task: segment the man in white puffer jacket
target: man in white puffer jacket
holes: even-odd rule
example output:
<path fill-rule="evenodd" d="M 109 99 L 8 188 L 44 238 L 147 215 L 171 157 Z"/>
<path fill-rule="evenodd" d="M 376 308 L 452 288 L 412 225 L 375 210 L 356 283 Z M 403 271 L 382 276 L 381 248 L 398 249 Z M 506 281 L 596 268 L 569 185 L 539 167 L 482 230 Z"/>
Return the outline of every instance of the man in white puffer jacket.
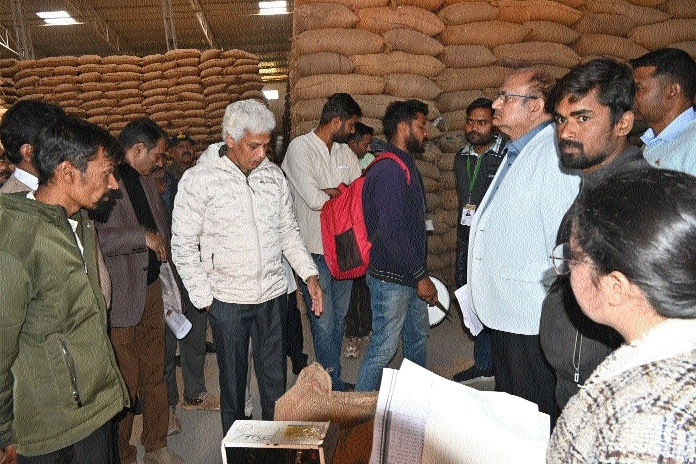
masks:
<path fill-rule="evenodd" d="M 249 342 L 251 337 L 254 366 L 259 385 L 263 420 L 273 420 L 275 401 L 285 392 L 286 364 L 283 346 L 283 317 L 285 310 L 287 286 L 282 261 L 283 254 L 301 278 L 307 283 L 315 310 L 322 312 L 322 299 L 317 269 L 301 238 L 292 210 L 291 194 L 282 171 L 265 157 L 275 123 L 273 113 L 257 100 L 243 100 L 228 105 L 223 120 L 223 143 L 211 145 L 197 165 L 187 171 L 181 179 L 174 206 L 172 229 L 172 256 L 193 304 L 209 311 L 209 318 L 216 347 L 220 376 L 222 427 L 225 434 L 235 420 L 244 418 L 244 408 Z"/>

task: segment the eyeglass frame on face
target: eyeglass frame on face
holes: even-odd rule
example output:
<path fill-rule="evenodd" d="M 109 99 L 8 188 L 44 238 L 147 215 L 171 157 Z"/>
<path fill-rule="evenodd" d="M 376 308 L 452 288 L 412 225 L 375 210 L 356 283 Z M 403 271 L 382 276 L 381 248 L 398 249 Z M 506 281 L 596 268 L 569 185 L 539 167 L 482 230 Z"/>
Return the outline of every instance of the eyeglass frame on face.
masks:
<path fill-rule="evenodd" d="M 552 251 L 552 254 L 548 257 L 551 259 L 554 270 L 558 276 L 565 276 L 570 274 L 573 268 L 582 262 L 582 259 L 573 258 L 570 243 L 566 242 L 557 245 Z"/>
<path fill-rule="evenodd" d="M 499 91 L 496 95 L 494 101 L 501 99 L 504 104 L 507 103 L 510 97 L 518 97 L 524 99 L 538 99 L 542 97 L 538 96 L 523 94 L 510 93 L 502 91 Z"/>

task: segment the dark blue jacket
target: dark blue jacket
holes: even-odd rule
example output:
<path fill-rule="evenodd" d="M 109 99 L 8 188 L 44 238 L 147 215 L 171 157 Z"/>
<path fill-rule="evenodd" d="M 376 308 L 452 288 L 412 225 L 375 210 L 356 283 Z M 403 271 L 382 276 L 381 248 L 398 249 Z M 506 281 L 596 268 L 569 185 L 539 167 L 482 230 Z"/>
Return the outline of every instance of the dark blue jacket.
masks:
<path fill-rule="evenodd" d="M 363 192 L 363 206 L 366 226 L 372 245 L 370 256 L 370 263 L 367 273 L 376 278 L 386 281 L 416 288 L 417 281 L 428 275 L 426 259 L 425 197 L 422 179 L 412 156 L 391 145 L 385 150 L 394 153 L 402 159 L 410 171 L 411 183 L 407 185 L 405 172 L 396 162 L 389 160 L 378 162 L 367 171 Z"/>

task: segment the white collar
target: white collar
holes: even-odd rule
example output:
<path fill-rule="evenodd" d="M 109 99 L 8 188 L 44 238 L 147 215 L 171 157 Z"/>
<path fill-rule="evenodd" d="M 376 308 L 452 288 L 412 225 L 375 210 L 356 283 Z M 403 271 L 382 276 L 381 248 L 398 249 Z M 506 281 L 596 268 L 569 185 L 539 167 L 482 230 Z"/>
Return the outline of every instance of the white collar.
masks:
<path fill-rule="evenodd" d="M 598 366 L 587 383 L 593 383 L 611 378 L 631 369 L 653 362 L 673 357 L 696 349 L 696 319 L 667 319 L 652 329 L 641 338 L 629 344 L 624 344 L 608 357 L 603 363 Z"/>
<path fill-rule="evenodd" d="M 19 168 L 15 167 L 14 173 L 13 174 L 17 180 L 28 186 L 32 191 L 38 189 L 38 177 L 35 176 Z"/>

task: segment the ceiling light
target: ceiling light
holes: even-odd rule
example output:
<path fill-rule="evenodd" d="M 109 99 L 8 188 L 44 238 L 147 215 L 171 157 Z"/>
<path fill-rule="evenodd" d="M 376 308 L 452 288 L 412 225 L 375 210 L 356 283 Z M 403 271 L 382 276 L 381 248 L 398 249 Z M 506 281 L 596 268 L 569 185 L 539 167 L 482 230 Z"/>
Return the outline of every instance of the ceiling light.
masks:
<path fill-rule="evenodd" d="M 46 25 L 67 25 L 78 24 L 66 11 L 62 10 L 61 11 L 57 11 L 37 12 L 36 15 L 43 19 Z"/>
<path fill-rule="evenodd" d="M 267 100 L 275 100 L 279 99 L 279 94 L 278 90 L 272 89 L 268 89 L 266 90 L 262 90 Z"/>
<path fill-rule="evenodd" d="M 287 14 L 287 1 L 259 1 L 259 15 L 270 15 Z"/>

